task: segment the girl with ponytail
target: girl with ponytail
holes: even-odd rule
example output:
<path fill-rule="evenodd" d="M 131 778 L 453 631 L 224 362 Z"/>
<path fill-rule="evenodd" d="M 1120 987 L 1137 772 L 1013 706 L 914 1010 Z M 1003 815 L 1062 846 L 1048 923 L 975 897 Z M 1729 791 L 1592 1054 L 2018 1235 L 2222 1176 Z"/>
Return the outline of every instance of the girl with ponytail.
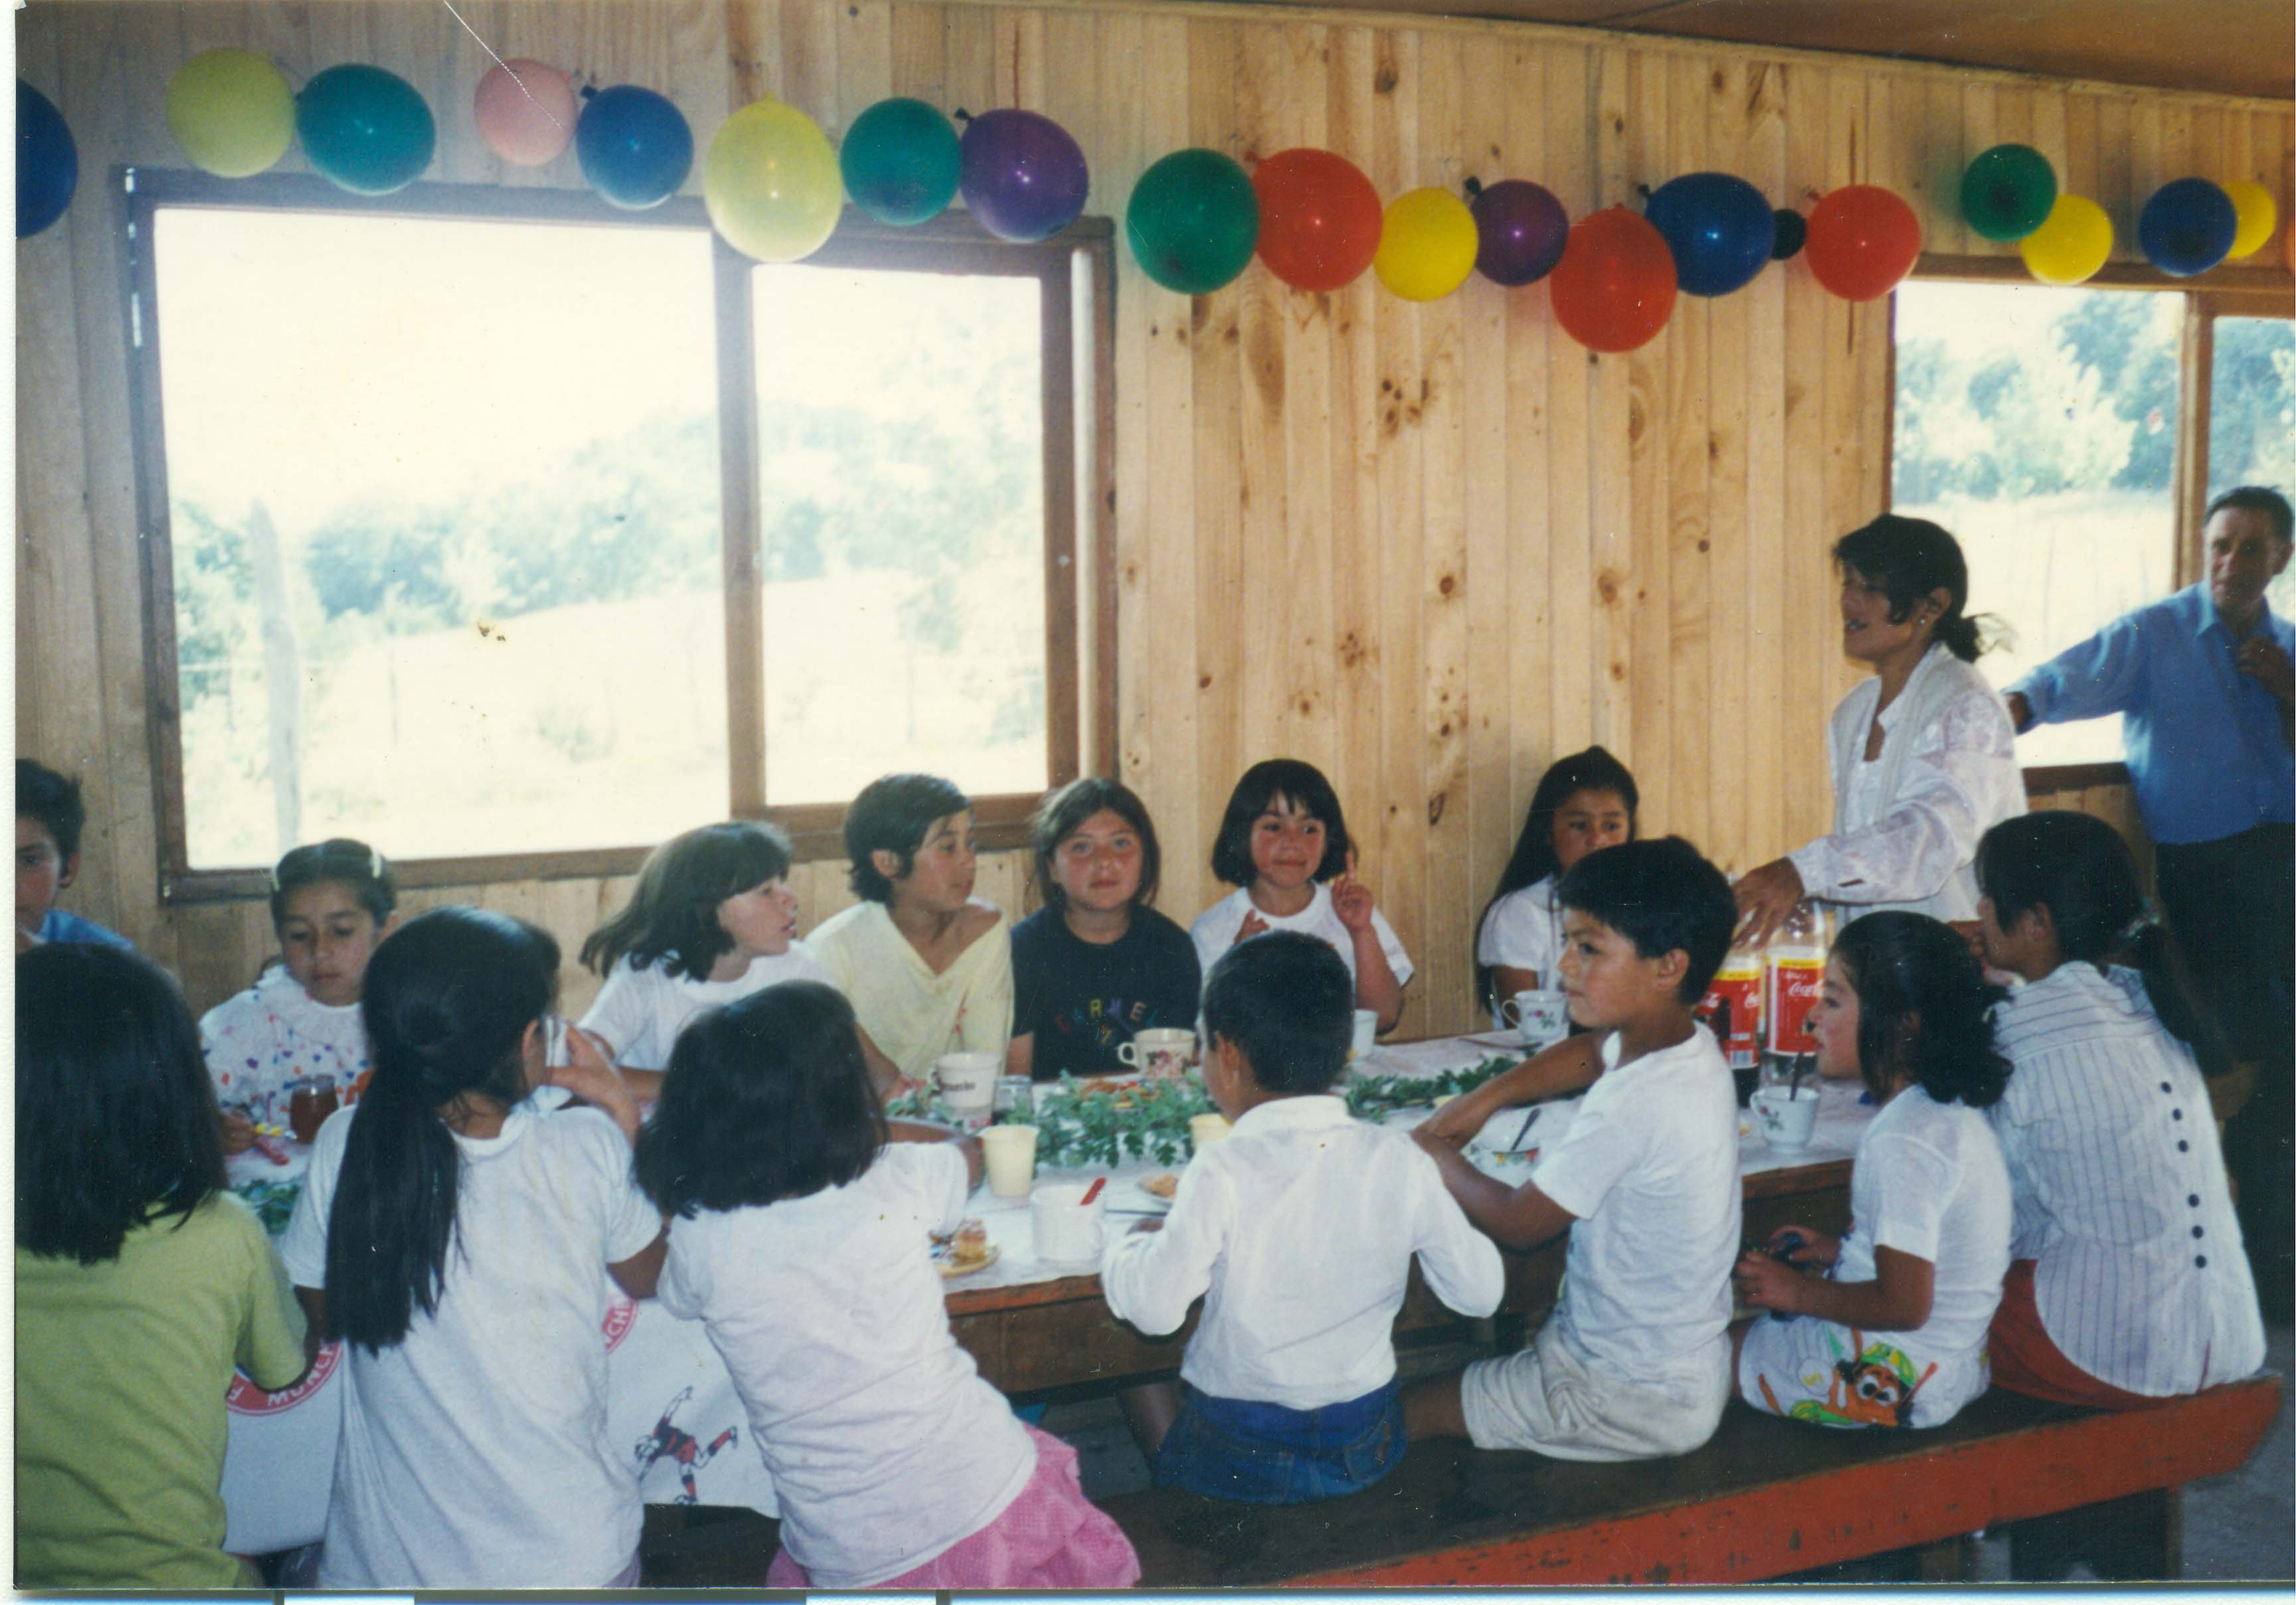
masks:
<path fill-rule="evenodd" d="M 1839 703 L 1827 727 L 1828 756 L 1834 790 L 1834 830 L 1742 877 L 1735 886 L 1746 938 L 1759 944 L 1805 898 L 1840 904 L 1845 919 L 1893 907 L 1956 923 L 1973 919 L 1977 897 L 1972 865 L 1979 838 L 1988 827 L 2025 811 L 2025 797 L 2010 718 L 2001 696 L 1973 665 L 1987 644 L 1981 619 L 1968 615 L 1968 567 L 1955 537 L 1932 522 L 1886 514 L 1841 538 L 1832 554 L 1840 573 L 1842 653 L 1874 671 Z"/>
<path fill-rule="evenodd" d="M 445 907 L 412 920 L 380 945 L 366 970 L 362 1006 L 374 1063 L 366 1095 L 323 1126 L 282 1254 L 314 1328 L 347 1344 L 345 1420 L 319 1576 L 321 1586 L 372 1589 L 635 1585 L 642 1508 L 634 1468 L 606 1439 L 605 1350 L 598 1331 L 615 1282 L 634 1297 L 650 1296 L 666 1245 L 661 1221 L 632 1179 L 629 1145 L 637 1127 L 636 1099 L 595 1045 L 570 1032 L 570 1066 L 545 1066 L 560 951 L 548 934 L 497 912 Z M 568 1088 L 592 1107 L 539 1111 L 527 1096 L 544 1081 Z"/>
<path fill-rule="evenodd" d="M 1987 964 L 2025 982 L 1995 1014 L 1996 1043 L 2016 1067 L 1992 1117 L 2009 1164 L 2016 1214 L 2012 1267 L 1989 1338 L 1995 1381 L 2019 1393 L 2111 1408 L 2133 1408 L 2250 1374 L 2264 1361 L 2264 1337 L 2256 1293 L 2234 1212 L 2203 1076 L 2230 1067 L 2220 1033 L 2185 977 L 2171 935 L 2147 913 L 2129 849 L 2109 824 L 2081 813 L 2047 811 L 1995 826 L 1979 846 L 1980 932 Z"/>

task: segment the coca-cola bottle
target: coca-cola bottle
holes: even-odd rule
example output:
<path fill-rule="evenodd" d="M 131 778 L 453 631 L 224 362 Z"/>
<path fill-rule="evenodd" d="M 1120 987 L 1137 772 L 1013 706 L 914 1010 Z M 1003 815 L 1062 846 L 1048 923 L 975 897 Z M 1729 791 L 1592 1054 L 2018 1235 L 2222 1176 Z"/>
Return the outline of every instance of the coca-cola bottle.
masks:
<path fill-rule="evenodd" d="M 1811 901 L 1800 902 L 1770 937 L 1763 951 L 1764 1050 L 1761 1078 L 1765 1085 L 1787 1081 L 1795 1058 L 1815 1053 L 1816 1045 L 1808 1030 L 1808 1018 L 1818 1000 L 1830 944 L 1830 923 L 1823 908 Z"/>
<path fill-rule="evenodd" d="M 1736 1081 L 1739 1104 L 1743 1107 L 1754 1087 L 1762 1049 L 1761 1012 L 1763 967 L 1760 951 L 1742 941 L 1734 944 L 1715 975 L 1697 1012 L 1722 1050 Z"/>

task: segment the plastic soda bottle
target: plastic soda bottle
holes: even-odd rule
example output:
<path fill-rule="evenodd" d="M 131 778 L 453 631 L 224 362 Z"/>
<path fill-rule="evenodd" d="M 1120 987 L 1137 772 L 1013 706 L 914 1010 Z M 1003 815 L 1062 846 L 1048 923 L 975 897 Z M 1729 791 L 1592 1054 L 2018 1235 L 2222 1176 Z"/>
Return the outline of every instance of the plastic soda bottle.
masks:
<path fill-rule="evenodd" d="M 1760 952 L 1750 944 L 1739 942 L 1729 950 L 1696 1014 L 1710 1028 L 1733 1071 L 1751 1071 L 1757 1067 L 1763 1040 L 1760 1028 L 1763 968 Z"/>
<path fill-rule="evenodd" d="M 1827 922 L 1823 910 L 1815 903 L 1804 900 L 1771 936 L 1763 955 L 1766 1073 L 1775 1070 L 1781 1075 L 1795 1056 L 1815 1053 L 1816 1045 L 1808 1030 L 1808 1019 L 1818 1000 L 1829 947 Z"/>

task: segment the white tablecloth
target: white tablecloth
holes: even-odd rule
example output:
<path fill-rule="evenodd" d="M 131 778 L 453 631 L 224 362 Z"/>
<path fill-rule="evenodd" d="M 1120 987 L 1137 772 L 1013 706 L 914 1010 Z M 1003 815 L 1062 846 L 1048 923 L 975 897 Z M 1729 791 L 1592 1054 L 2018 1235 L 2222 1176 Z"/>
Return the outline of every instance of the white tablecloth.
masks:
<path fill-rule="evenodd" d="M 608 1345 L 610 1442 L 627 1445 L 646 1502 L 742 1505 L 777 1515 L 773 1490 L 731 1379 L 699 1324 L 673 1320 L 656 1305 L 623 1301 L 610 1310 L 601 1338 Z M 301 1387 L 267 1395 L 240 1377 L 234 1381 L 222 1490 L 227 1511 L 226 1550 L 259 1554 L 316 1542 L 324 1530 L 343 1398 L 340 1355 L 331 1345 Z M 1027 1199 L 1000 1199 L 982 1188 L 971 1203 L 998 1252 L 994 1264 L 948 1283 L 952 1293 L 1023 1286 L 1097 1272 L 1097 1263 L 1056 1264 L 1037 1259 Z M 1741 1118 L 1742 1170 L 1746 1174 L 1849 1158 L 1872 1109 L 1860 1104 L 1857 1084 L 1828 1083 L 1824 1089 L 1815 1139 L 1805 1150 L 1776 1152 Z M 1375 1049 L 1357 1062 L 1359 1073 L 1426 1076 L 1472 1066 L 1505 1050 L 1501 1037 L 1445 1039 Z M 1107 1172 L 1107 1230 L 1118 1233 L 1155 1206 L 1136 1186 L 1138 1180 L 1172 1167 L 1135 1159 Z M 296 1180 L 308 1162 L 308 1151 L 290 1145 L 288 1166 L 276 1167 L 258 1153 L 231 1162 L 233 1184 Z M 1567 1127 L 1578 1100 L 1543 1105 L 1524 1142 L 1550 1147 Z M 1513 1181 L 1529 1176 L 1529 1164 L 1471 1149 L 1488 1173 Z M 1104 1168 L 1039 1171 L 1039 1181 L 1072 1181 L 1103 1173 Z M 1524 1116 L 1518 1112 L 1493 1122 L 1510 1128 L 1493 1144 L 1511 1145 Z M 1391 1114 L 1388 1123 L 1406 1129 L 1426 1117 L 1427 1109 Z"/>

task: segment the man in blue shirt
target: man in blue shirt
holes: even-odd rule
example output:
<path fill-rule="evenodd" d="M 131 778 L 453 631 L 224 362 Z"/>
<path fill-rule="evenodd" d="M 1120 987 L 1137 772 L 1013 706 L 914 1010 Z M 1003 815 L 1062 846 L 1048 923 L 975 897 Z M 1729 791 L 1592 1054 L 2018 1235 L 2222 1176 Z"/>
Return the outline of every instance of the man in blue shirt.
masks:
<path fill-rule="evenodd" d="M 2226 1127 L 2226 1160 L 2237 1182 L 2242 1223 L 2267 1315 L 2286 1321 L 2296 1281 L 2291 1257 L 2292 1182 L 2292 1077 L 2296 1063 L 2296 625 L 2272 613 L 2265 590 L 2292 560 L 2291 504 L 2271 489 L 2246 486 L 2218 497 L 2207 509 L 2205 581 L 2122 617 L 2018 682 L 2005 696 L 2016 728 L 2122 712 L 2126 760 L 2144 826 L 2155 844 L 2158 888 L 2169 923 L 2240 1057 L 2257 1066 L 2256 1092 Z"/>
<path fill-rule="evenodd" d="M 131 947 L 127 940 L 96 923 L 53 906 L 58 894 L 76 877 L 86 811 L 78 784 L 34 761 L 21 758 L 17 761 L 18 844 L 16 917 L 18 951 L 37 942 L 62 942 Z"/>

